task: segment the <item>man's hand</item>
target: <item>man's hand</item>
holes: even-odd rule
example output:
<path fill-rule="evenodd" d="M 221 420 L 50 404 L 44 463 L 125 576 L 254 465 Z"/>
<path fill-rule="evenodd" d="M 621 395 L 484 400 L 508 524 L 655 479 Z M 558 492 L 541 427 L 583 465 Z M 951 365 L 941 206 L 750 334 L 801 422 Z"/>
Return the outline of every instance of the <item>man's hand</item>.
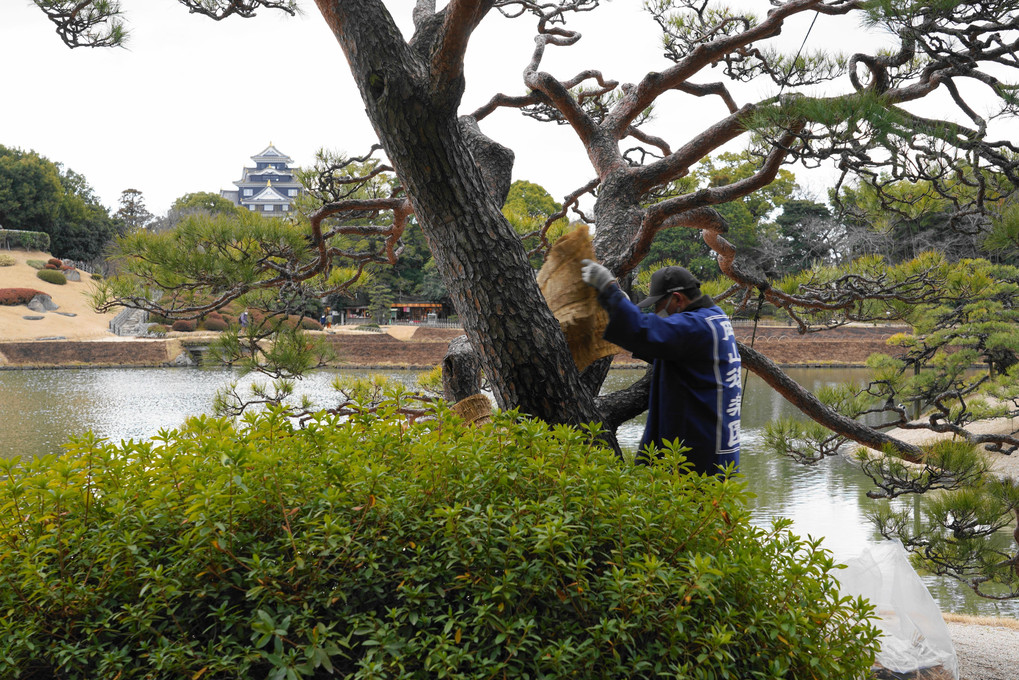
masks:
<path fill-rule="evenodd" d="M 583 281 L 595 288 L 598 292 L 602 292 L 607 286 L 615 280 L 611 272 L 604 266 L 594 261 L 584 258 L 581 262 L 581 276 Z"/>

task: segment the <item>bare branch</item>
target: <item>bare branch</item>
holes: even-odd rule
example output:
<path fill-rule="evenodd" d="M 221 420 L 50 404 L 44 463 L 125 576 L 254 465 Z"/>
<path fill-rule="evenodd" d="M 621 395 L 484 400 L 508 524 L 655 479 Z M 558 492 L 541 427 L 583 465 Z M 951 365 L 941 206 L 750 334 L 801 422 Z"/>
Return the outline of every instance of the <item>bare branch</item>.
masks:
<path fill-rule="evenodd" d="M 806 415 L 822 425 L 843 435 L 860 444 L 880 451 L 888 447 L 895 449 L 908 462 L 919 462 L 922 458 L 922 450 L 915 446 L 880 433 L 827 407 L 811 393 L 786 376 L 783 371 L 769 359 L 755 350 L 738 342 L 743 365 L 760 377 L 769 385 Z"/>
<path fill-rule="evenodd" d="M 276 9 L 295 16 L 300 10 L 295 0 L 177 0 L 183 5 L 188 8 L 190 12 L 203 15 L 218 21 L 236 15 L 245 18 L 253 18 L 259 9 Z"/>

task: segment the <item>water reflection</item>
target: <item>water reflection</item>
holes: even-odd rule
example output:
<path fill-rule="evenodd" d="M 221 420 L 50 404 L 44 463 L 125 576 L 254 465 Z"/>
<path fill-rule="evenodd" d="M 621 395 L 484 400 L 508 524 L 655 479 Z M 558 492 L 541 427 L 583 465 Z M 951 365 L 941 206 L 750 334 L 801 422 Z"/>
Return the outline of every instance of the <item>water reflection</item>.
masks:
<path fill-rule="evenodd" d="M 879 503 L 865 496 L 874 484 L 857 466 L 838 456 L 809 467 L 765 451 L 763 447 L 764 425 L 781 417 L 805 419 L 803 415 L 752 374 L 744 383 L 745 396 L 742 413 L 742 432 L 741 471 L 747 479 L 749 489 L 756 495 L 751 504 L 752 519 L 761 526 L 769 526 L 773 518 L 786 517 L 793 521 L 793 531 L 803 536 L 824 537 L 824 546 L 844 561 L 859 553 L 870 543 L 883 540 L 865 517 Z M 960 583 L 944 577 L 924 576 L 923 580 L 944 611 L 1019 618 L 1019 602 L 997 602 L 978 597 Z M 864 384 L 869 373 L 867 369 L 801 368 L 787 371 L 792 378 L 814 393 L 822 387 L 848 382 Z M 619 431 L 619 439 L 626 446 L 635 447 L 640 440 L 644 423 L 641 417 L 624 425 Z M 641 375 L 636 370 L 613 372 L 606 384 L 611 390 L 624 387 Z M 917 499 L 907 495 L 891 502 L 892 507 L 912 509 Z"/>
<path fill-rule="evenodd" d="M 67 437 L 90 429 L 98 435 L 112 440 L 149 438 L 162 429 L 176 428 L 186 417 L 210 412 L 215 392 L 239 377 L 233 370 L 161 369 L 85 369 L 0 372 L 0 457 L 38 456 L 59 452 Z M 753 375 L 744 388 L 742 469 L 755 496 L 751 509 L 754 522 L 767 526 L 776 517 L 789 517 L 799 535 L 825 536 L 825 546 L 843 559 L 860 551 L 870 541 L 879 540 L 864 517 L 874 502 L 864 496 L 872 483 L 853 464 L 836 457 L 809 468 L 763 451 L 763 426 L 778 417 L 803 416 Z M 952 580 L 929 577 L 924 580 L 945 611 L 1019 617 L 1019 603 L 997 603 L 976 597 Z M 789 374 L 810 390 L 848 380 L 860 382 L 866 379 L 867 369 L 793 369 Z M 309 395 L 320 405 L 334 404 L 337 398 L 330 385 L 337 372 L 320 370 L 299 381 L 296 392 Z M 621 444 L 632 448 L 638 444 L 644 425 L 640 418 L 623 426 L 618 433 Z M 606 388 L 616 389 L 632 382 L 641 374 L 633 369 L 612 371 Z M 418 373 L 396 370 L 386 375 L 409 385 L 417 381 Z M 367 376 L 369 371 L 343 371 L 344 376 Z M 913 503 L 909 498 L 896 503 Z"/>

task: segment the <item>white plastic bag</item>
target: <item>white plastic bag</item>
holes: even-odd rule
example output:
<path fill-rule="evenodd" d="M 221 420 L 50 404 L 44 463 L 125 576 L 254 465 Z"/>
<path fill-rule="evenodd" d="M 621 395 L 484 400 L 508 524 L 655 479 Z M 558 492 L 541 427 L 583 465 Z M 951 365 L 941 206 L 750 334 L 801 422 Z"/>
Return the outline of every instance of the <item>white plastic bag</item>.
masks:
<path fill-rule="evenodd" d="M 950 634 L 937 604 L 909 562 L 905 551 L 899 541 L 884 541 L 866 548 L 857 556 L 845 561 L 847 568 L 836 572 L 842 595 L 863 596 L 875 606 L 879 619 L 873 622 L 882 632 L 881 649 L 876 658 L 875 676 L 879 678 L 944 678 L 959 679 L 958 662 Z"/>

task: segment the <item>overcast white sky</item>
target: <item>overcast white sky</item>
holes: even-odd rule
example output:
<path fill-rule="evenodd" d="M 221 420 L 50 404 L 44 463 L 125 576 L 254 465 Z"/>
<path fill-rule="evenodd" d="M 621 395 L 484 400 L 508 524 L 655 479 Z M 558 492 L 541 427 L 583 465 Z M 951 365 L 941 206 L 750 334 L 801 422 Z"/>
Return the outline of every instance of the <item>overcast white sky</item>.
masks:
<path fill-rule="evenodd" d="M 271 142 L 301 165 L 311 165 L 316 150 L 323 147 L 359 156 L 375 140 L 340 47 L 310 0 L 303 1 L 304 16 L 292 17 L 271 11 L 251 20 L 232 18 L 220 23 L 190 14 L 174 0 L 123 0 L 131 34 L 127 49 L 70 49 L 62 44 L 45 16 L 28 0 L 3 0 L 0 10 L 0 55 L 4 100 L 0 110 L 0 144 L 35 151 L 84 175 L 110 210 L 116 210 L 121 192 L 129 187 L 142 191 L 151 213 L 163 214 L 175 198 L 189 192 L 230 189 L 251 157 Z M 585 37 L 575 48 L 550 48 L 542 66 L 563 79 L 584 68 L 600 68 L 608 78 L 633 82 L 649 70 L 665 68 L 654 23 L 642 12 L 640 0 L 616 0 L 572 23 Z M 538 182 L 559 199 L 594 176 L 579 144 L 570 131 L 529 121 L 513 111 L 502 111 L 482 122 L 485 132 L 517 151 L 514 178 Z M 483 23 L 468 52 L 468 88 L 462 111 L 471 111 L 496 92 L 523 94 L 520 75 L 533 49 L 533 23 L 528 19 L 507 20 L 495 15 Z M 723 112 L 716 100 L 702 100 L 679 111 L 663 108 L 658 124 L 692 131 Z M 830 47 L 848 32 L 821 19 L 810 37 L 808 48 Z M 791 23 L 784 38 L 794 53 L 809 24 L 809 17 Z M 405 31 L 409 30 L 412 0 L 388 2 Z M 764 11 L 769 6 L 765 0 L 753 0 Z"/>
<path fill-rule="evenodd" d="M 232 18 L 218 23 L 189 13 L 173 0 L 123 0 L 131 34 L 127 49 L 70 49 L 62 44 L 45 16 L 28 0 L 4 0 L 0 9 L 0 60 L 3 64 L 4 103 L 0 109 L 0 145 L 33 150 L 84 175 L 106 205 L 115 210 L 123 189 L 141 189 L 150 212 L 163 214 L 173 200 L 188 192 L 230 189 L 251 157 L 271 142 L 301 165 L 311 165 L 316 150 L 323 147 L 360 155 L 375 139 L 339 45 L 310 1 L 303 3 L 305 15 L 296 17 L 269 11 L 253 19 Z M 560 196 L 593 177 L 577 143 L 567 131 L 524 121 L 517 112 L 493 115 L 485 131 L 500 127 L 500 141 L 516 148 L 519 157 L 514 176 L 541 183 Z M 480 105 L 501 88 L 511 94 L 523 94 L 520 75 L 533 47 L 531 20 L 510 21 L 497 16 L 486 22 L 472 46 L 466 111 Z M 635 0 L 610 3 L 597 18 L 603 27 L 621 21 L 653 28 Z M 653 32 L 625 61 L 644 55 L 651 63 L 666 64 L 656 53 Z M 410 27 L 411 0 L 390 2 L 401 26 Z M 601 45 L 601 64 L 614 78 L 622 61 Z M 569 50 L 553 50 L 548 63 L 553 66 Z M 573 165 L 577 170 L 567 182 L 561 165 Z M 544 149 L 523 150 L 521 141 Z M 573 76 L 575 65 L 562 75 Z"/>

